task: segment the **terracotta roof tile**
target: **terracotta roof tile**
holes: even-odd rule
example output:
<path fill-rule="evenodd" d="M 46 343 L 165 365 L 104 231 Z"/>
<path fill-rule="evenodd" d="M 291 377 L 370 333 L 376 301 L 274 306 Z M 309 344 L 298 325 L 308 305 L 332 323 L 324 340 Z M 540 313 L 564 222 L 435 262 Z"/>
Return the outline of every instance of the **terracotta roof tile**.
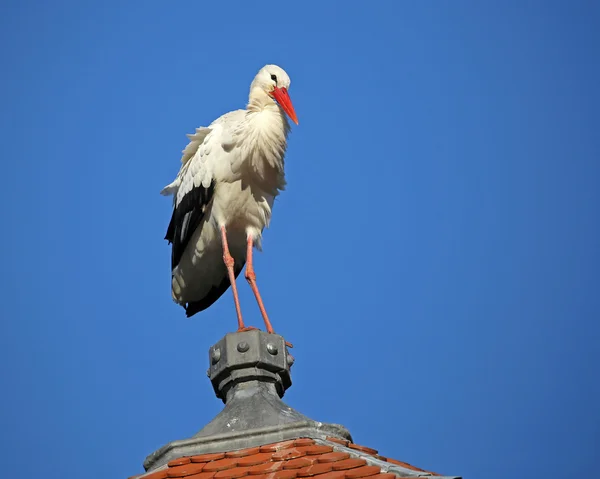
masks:
<path fill-rule="evenodd" d="M 289 460 L 304 456 L 307 454 L 295 447 L 292 448 L 286 449 L 277 452 L 273 454 L 272 459 L 276 461 L 279 460 Z"/>
<path fill-rule="evenodd" d="M 216 453 L 177 458 L 170 461 L 167 468 L 141 476 L 137 479 L 300 479 L 306 478 L 317 479 L 400 479 L 396 474 L 383 472 L 378 464 L 386 462 L 419 472 L 428 472 L 403 462 L 377 455 L 377 450 L 350 443 L 341 439 L 328 437 L 329 445 L 319 444 L 313 439 L 303 438 L 223 453 Z"/>
<path fill-rule="evenodd" d="M 379 452 L 377 450 L 363 446 L 358 445 L 354 444 L 349 444 L 348 447 L 363 452 L 367 453 L 368 454 L 375 455 Z"/>
<path fill-rule="evenodd" d="M 332 453 L 328 453 L 318 456 L 316 460 L 320 463 L 326 463 L 339 461 L 344 460 L 350 458 L 350 454 L 345 452 L 330 452 Z"/>
<path fill-rule="evenodd" d="M 328 472 L 321 476 L 317 476 L 317 479 L 345 479 L 345 475 L 346 471 L 341 470 L 343 471 L 332 471 Z"/>
<path fill-rule="evenodd" d="M 348 446 L 349 445 L 349 441 L 334 437 L 328 436 L 326 439 L 329 441 L 334 442 L 340 444 L 344 446 Z"/>
<path fill-rule="evenodd" d="M 305 457 L 301 457 L 288 461 L 287 460 L 283 466 L 283 469 L 298 469 L 302 468 L 307 467 L 317 462 L 317 458 L 311 457 L 313 458 Z"/>
<path fill-rule="evenodd" d="M 278 442 L 280 443 L 271 444 L 263 446 L 260 447 L 260 452 L 276 452 L 284 449 L 291 448 L 294 444 L 295 440 L 287 440 L 289 441 Z"/>
<path fill-rule="evenodd" d="M 346 479 L 357 479 L 371 476 L 379 474 L 382 470 L 377 466 L 364 466 L 348 471 L 345 475 Z"/>
<path fill-rule="evenodd" d="M 191 457 L 191 462 L 197 463 L 204 462 L 217 461 L 215 460 L 221 459 L 225 457 L 225 453 L 215 453 L 211 454 L 206 454 L 194 456 Z"/>
<path fill-rule="evenodd" d="M 334 471 L 350 469 L 364 466 L 368 463 L 363 459 L 352 458 L 340 461 L 332 463 Z"/>
<path fill-rule="evenodd" d="M 265 475 L 265 479 L 295 479 L 297 474 L 295 470 L 283 470 L 269 474 Z"/>
<path fill-rule="evenodd" d="M 202 472 L 200 473 L 189 476 L 188 476 L 184 479 L 212 479 L 216 473 L 212 472 Z"/>
<path fill-rule="evenodd" d="M 253 466 L 265 463 L 271 461 L 272 453 L 258 453 L 243 457 L 238 460 L 238 466 Z"/>
<path fill-rule="evenodd" d="M 189 464 L 178 465 L 171 467 L 167 470 L 167 478 L 180 478 L 188 476 L 195 474 L 200 473 L 205 465 L 204 463 L 199 464 L 191 463 L 187 463 Z"/>
<path fill-rule="evenodd" d="M 431 471 L 426 471 L 424 470 L 404 462 L 393 459 L 388 458 L 387 461 L 393 464 L 399 465 L 406 468 L 417 471 L 424 472 L 429 472 Z"/>
<path fill-rule="evenodd" d="M 204 465 L 204 471 L 209 472 L 216 472 L 236 467 L 238 459 L 234 458 L 224 458 L 218 460 L 209 462 Z"/>
<path fill-rule="evenodd" d="M 248 473 L 249 467 L 234 467 L 234 468 L 222 470 L 214 474 L 214 479 L 235 479 L 243 477 L 249 474 Z"/>
<path fill-rule="evenodd" d="M 226 458 L 238 458 L 247 456 L 259 453 L 260 447 L 253 447 L 255 448 L 251 448 L 240 450 L 228 452 L 225 455 Z"/>
<path fill-rule="evenodd" d="M 301 439 L 296 439 L 294 442 L 294 446 L 308 446 L 315 445 L 315 441 L 313 439 L 307 438 L 299 438 Z"/>
<path fill-rule="evenodd" d="M 331 463 L 319 463 L 317 464 L 311 465 L 302 469 L 298 471 L 297 478 L 305 477 L 311 477 L 317 475 L 326 473 L 332 471 L 333 467 Z"/>
<path fill-rule="evenodd" d="M 282 469 L 286 461 L 278 461 L 276 462 L 266 462 L 262 464 L 256 465 L 249 468 L 249 474 L 252 475 L 268 474 L 269 473 L 276 472 Z"/>
<path fill-rule="evenodd" d="M 167 477 L 167 469 L 164 469 L 157 471 L 145 476 L 144 475 L 144 479 L 166 479 Z"/>
<path fill-rule="evenodd" d="M 310 445 L 312 446 L 298 447 L 298 450 L 304 452 L 308 455 L 319 455 L 327 453 L 333 452 L 333 447 L 324 445 Z"/>

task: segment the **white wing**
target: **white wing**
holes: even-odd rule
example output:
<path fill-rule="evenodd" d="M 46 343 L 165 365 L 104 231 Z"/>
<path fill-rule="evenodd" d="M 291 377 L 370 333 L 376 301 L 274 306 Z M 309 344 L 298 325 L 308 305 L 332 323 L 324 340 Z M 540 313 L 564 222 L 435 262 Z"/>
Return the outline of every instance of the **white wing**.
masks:
<path fill-rule="evenodd" d="M 175 203 L 192 188 L 192 183 L 195 187 L 201 183 L 206 189 L 212 180 L 233 181 L 239 178 L 240 166 L 242 158 L 238 147 L 245 122 L 246 110 L 236 110 L 221 116 L 207 127 L 199 127 L 194 134 L 187 134 L 190 141 L 182 153 L 181 161 L 182 166 L 175 180 L 161 190 L 161 194 L 166 196 L 175 195 Z"/>
<path fill-rule="evenodd" d="M 206 128 L 198 128 L 195 134 L 189 135 L 190 142 L 183 151 L 181 168 L 175 180 L 161 191 L 161 195 L 174 195 L 174 211 L 165 238 L 173 244 L 172 257 L 172 269 L 177 266 L 194 232 L 202 223 L 205 211 L 213 197 L 215 185 L 220 182 L 231 182 L 239 178 L 242 158 L 239 146 L 241 135 L 245 121 L 245 110 L 237 110 L 222 116 Z"/>

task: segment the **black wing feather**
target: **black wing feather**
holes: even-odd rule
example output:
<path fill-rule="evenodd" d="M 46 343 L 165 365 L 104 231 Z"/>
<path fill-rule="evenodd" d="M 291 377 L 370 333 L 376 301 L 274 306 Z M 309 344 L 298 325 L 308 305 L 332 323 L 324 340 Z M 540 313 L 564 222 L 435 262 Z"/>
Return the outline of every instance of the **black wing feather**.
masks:
<path fill-rule="evenodd" d="M 214 180 L 209 187 L 205 188 L 201 185 L 193 188 L 187 193 L 175 207 L 166 233 L 165 239 L 172 243 L 172 261 L 171 265 L 172 269 L 177 266 L 190 240 L 196 229 L 200 226 L 214 194 L 214 187 L 215 185 Z"/>

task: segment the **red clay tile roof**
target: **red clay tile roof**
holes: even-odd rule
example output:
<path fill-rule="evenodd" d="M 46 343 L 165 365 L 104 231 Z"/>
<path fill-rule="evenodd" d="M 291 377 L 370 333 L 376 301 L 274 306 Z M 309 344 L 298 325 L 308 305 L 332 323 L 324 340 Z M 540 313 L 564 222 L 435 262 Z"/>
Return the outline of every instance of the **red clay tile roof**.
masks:
<path fill-rule="evenodd" d="M 206 454 L 175 459 L 170 461 L 167 466 L 155 471 L 130 478 L 131 479 L 165 479 L 169 478 L 202 479 L 351 479 L 397 479 L 401 477 L 414 477 L 421 474 L 437 476 L 436 474 L 417 468 L 406 463 L 378 455 L 376 450 L 353 444 L 337 438 L 328 437 L 326 441 L 303 438 L 275 443 L 232 452 Z M 396 469 L 395 473 L 386 473 L 387 469 L 386 464 L 408 470 L 404 476 Z"/>

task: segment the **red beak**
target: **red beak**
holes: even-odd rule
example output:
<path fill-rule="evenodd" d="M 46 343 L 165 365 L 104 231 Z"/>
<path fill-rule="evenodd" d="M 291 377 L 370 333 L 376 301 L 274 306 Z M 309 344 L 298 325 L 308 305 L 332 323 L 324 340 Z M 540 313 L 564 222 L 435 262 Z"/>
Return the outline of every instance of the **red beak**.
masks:
<path fill-rule="evenodd" d="M 296 114 L 290 98 L 286 88 L 281 88 L 275 87 L 272 94 L 275 99 L 294 123 L 298 126 L 298 122 Z"/>

